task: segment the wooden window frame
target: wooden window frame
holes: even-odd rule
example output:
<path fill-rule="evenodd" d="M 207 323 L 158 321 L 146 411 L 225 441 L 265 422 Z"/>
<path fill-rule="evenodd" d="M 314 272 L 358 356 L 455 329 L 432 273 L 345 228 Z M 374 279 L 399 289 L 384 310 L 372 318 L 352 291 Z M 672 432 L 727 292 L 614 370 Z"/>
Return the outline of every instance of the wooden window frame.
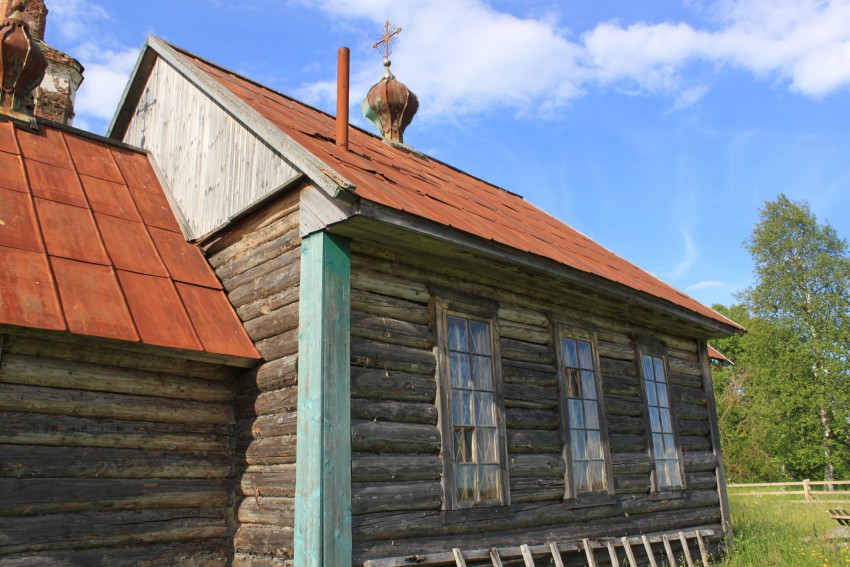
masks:
<path fill-rule="evenodd" d="M 555 346 L 559 395 L 558 401 L 560 425 L 562 441 L 562 457 L 565 463 L 565 487 L 564 502 L 569 506 L 589 506 L 603 504 L 613 501 L 614 491 L 614 483 L 607 423 L 607 414 L 604 401 L 600 361 L 596 330 L 589 326 L 579 325 L 572 321 L 568 322 L 552 317 L 554 323 L 556 344 Z M 569 390 L 563 363 L 563 339 L 579 340 L 590 343 L 594 366 L 598 413 L 604 462 L 606 488 L 600 491 L 577 493 L 573 484 L 572 473 L 573 469 L 567 396 Z"/>
<path fill-rule="evenodd" d="M 477 508 L 489 508 L 510 505 L 510 490 L 507 445 L 498 326 L 498 303 L 449 290 L 442 289 L 434 299 L 437 331 L 437 384 L 438 424 L 442 436 L 441 453 L 443 468 L 442 482 L 444 494 L 442 510 L 454 510 Z M 451 409 L 451 379 L 449 366 L 448 324 L 446 319 L 450 315 L 487 323 L 490 328 L 490 334 L 493 369 L 494 397 L 499 457 L 500 499 L 474 502 L 458 502 L 456 488 L 454 446 L 454 427 Z"/>
<path fill-rule="evenodd" d="M 641 382 L 640 390 L 643 402 L 647 453 L 650 459 L 651 467 L 650 486 L 650 498 L 657 499 L 677 498 L 683 497 L 686 487 L 684 460 L 677 420 L 674 409 L 668 350 L 666 343 L 654 338 L 642 337 L 637 340 L 637 355 L 636 362 Z M 659 358 L 663 361 L 666 383 L 667 397 L 670 411 L 672 432 L 676 449 L 679 472 L 681 481 L 681 485 L 659 487 L 656 471 L 656 459 L 652 437 L 652 427 L 649 412 L 649 403 L 646 392 L 646 377 L 644 372 L 642 359 L 643 355 Z"/>

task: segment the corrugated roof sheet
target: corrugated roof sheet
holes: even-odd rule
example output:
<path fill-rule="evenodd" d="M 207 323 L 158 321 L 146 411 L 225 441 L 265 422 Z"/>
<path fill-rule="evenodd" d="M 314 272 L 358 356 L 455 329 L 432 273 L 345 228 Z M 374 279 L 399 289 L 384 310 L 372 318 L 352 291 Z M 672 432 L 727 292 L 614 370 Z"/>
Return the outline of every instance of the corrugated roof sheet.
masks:
<path fill-rule="evenodd" d="M 14 128 L 11 123 L 0 123 L 0 324 L 61 331 L 213 354 L 250 358 L 260 358 L 224 294 L 221 285 L 197 247 L 186 242 L 146 154 L 41 124 L 38 134 Z"/>
<path fill-rule="evenodd" d="M 335 119 L 329 115 L 200 59 L 186 52 L 181 52 L 186 59 L 210 76 L 310 152 L 355 185 L 357 194 L 367 200 L 533 254 L 547 258 L 581 271 L 595 275 L 662 299 L 711 319 L 734 327 L 738 325 L 622 258 L 516 195 L 428 157 L 396 148 L 357 128 L 350 128 L 349 152 L 335 146 Z"/>

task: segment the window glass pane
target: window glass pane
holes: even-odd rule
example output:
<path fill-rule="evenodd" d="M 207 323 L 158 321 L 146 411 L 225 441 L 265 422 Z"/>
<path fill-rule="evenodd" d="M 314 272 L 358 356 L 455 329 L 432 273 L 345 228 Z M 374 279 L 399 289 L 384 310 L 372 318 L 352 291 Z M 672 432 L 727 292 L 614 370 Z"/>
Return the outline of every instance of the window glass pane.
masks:
<path fill-rule="evenodd" d="M 671 433 L 673 432 L 670 414 L 670 410 L 665 408 L 660 410 L 661 422 L 661 431 L 667 433 Z"/>
<path fill-rule="evenodd" d="M 567 389 L 568 387 L 567 397 L 577 398 L 581 397 L 581 387 L 579 370 L 575 369 L 566 369 Z"/>
<path fill-rule="evenodd" d="M 657 433 L 662 432 L 661 426 L 661 422 L 659 414 L 659 410 L 655 407 L 649 407 L 649 413 L 651 429 L 652 432 Z"/>
<path fill-rule="evenodd" d="M 598 431 L 586 431 L 587 441 L 587 446 L 588 458 L 592 460 L 600 460 L 604 458 L 604 456 L 601 438 L 601 433 Z"/>
<path fill-rule="evenodd" d="M 665 375 L 663 361 L 661 358 L 657 358 L 653 357 L 653 360 L 655 372 L 655 380 L 661 382 L 665 382 Z"/>
<path fill-rule="evenodd" d="M 596 491 L 604 490 L 606 487 L 606 481 L 604 465 L 604 461 L 593 461 L 588 464 L 588 475 L 591 490 Z"/>
<path fill-rule="evenodd" d="M 578 348 L 578 356 L 580 368 L 593 370 L 593 364 L 591 346 L 589 342 L 581 341 L 576 341 Z"/>
<path fill-rule="evenodd" d="M 468 352 L 467 328 L 465 319 L 456 317 L 447 316 L 449 340 L 449 348 L 452 350 Z"/>
<path fill-rule="evenodd" d="M 571 431 L 570 440 L 572 448 L 572 456 L 574 461 L 587 460 L 588 458 L 586 440 L 586 432 L 582 430 L 575 431 Z"/>
<path fill-rule="evenodd" d="M 454 387 L 468 388 L 471 387 L 470 379 L 469 356 L 465 354 L 451 352 L 450 355 L 450 370 L 452 385 Z"/>
<path fill-rule="evenodd" d="M 573 478 L 574 488 L 577 493 L 588 492 L 590 489 L 590 485 L 588 477 L 588 463 L 585 461 L 573 461 Z"/>
<path fill-rule="evenodd" d="M 670 406 L 668 399 L 666 385 L 659 383 L 656 388 L 658 400 L 657 405 L 661 407 L 669 408 Z"/>
<path fill-rule="evenodd" d="M 584 419 L 583 414 L 582 401 L 580 400 L 568 399 L 568 408 L 570 429 L 583 428 L 584 426 Z"/>
<path fill-rule="evenodd" d="M 489 355 L 491 351 L 489 325 L 485 323 L 474 321 L 469 322 L 471 342 L 471 351 L 475 353 Z"/>
<path fill-rule="evenodd" d="M 456 483 L 456 492 L 458 501 L 474 501 L 475 465 L 456 465 L 455 471 Z"/>
<path fill-rule="evenodd" d="M 483 465 L 478 467 L 478 480 L 479 496 L 480 500 L 495 500 L 500 497 L 499 484 L 499 469 L 498 465 Z"/>
<path fill-rule="evenodd" d="M 497 452 L 497 428 L 484 428 L 480 427 L 475 429 L 476 446 L 477 452 L 476 459 L 476 463 L 499 463 Z"/>
<path fill-rule="evenodd" d="M 669 460 L 668 477 L 670 486 L 681 486 L 682 484 L 680 471 L 678 465 L 678 460 Z"/>
<path fill-rule="evenodd" d="M 596 399 L 597 397 L 595 382 L 595 375 L 593 371 L 583 370 L 581 373 L 582 388 L 581 389 L 582 396 L 586 399 Z"/>
<path fill-rule="evenodd" d="M 472 416 L 471 407 L 472 397 L 470 392 L 461 390 L 452 393 L 452 406 L 453 420 L 455 425 L 472 425 Z"/>
<path fill-rule="evenodd" d="M 664 436 L 665 452 L 663 457 L 670 459 L 677 459 L 677 452 L 675 446 L 674 440 L 672 434 L 665 434 Z"/>
<path fill-rule="evenodd" d="M 488 356 L 472 356 L 472 376 L 474 388 L 493 391 L 492 372 L 492 367 L 491 358 Z"/>
<path fill-rule="evenodd" d="M 645 381 L 645 387 L 647 395 L 647 401 L 648 405 L 653 406 L 657 406 L 658 402 L 656 394 L 656 390 L 655 383 L 650 381 Z"/>
<path fill-rule="evenodd" d="M 571 339 L 562 339 L 562 346 L 564 361 L 564 366 L 572 368 L 577 368 L 579 367 L 575 341 Z"/>
<path fill-rule="evenodd" d="M 659 434 L 653 434 L 652 437 L 653 447 L 653 451 L 657 459 L 663 459 L 665 455 L 664 446 L 663 435 Z"/>
<path fill-rule="evenodd" d="M 476 425 L 487 426 L 495 426 L 495 418 L 494 395 L 491 393 L 475 392 L 476 406 Z"/>
<path fill-rule="evenodd" d="M 472 445 L 471 444 L 471 430 L 467 429 L 455 429 L 454 433 L 455 445 L 455 462 L 460 463 L 467 463 L 472 461 L 471 454 Z"/>
<path fill-rule="evenodd" d="M 642 355 L 642 360 L 644 375 L 646 380 L 654 380 L 652 362 L 652 358 L 646 355 Z"/>
<path fill-rule="evenodd" d="M 670 486 L 668 471 L 667 461 L 664 459 L 660 459 L 656 461 L 656 477 L 657 483 L 659 487 L 663 487 Z"/>
<path fill-rule="evenodd" d="M 598 407 L 597 402 L 592 400 L 593 401 L 585 401 L 583 405 L 584 409 L 585 427 L 588 429 L 600 429 L 600 425 L 598 415 Z"/>

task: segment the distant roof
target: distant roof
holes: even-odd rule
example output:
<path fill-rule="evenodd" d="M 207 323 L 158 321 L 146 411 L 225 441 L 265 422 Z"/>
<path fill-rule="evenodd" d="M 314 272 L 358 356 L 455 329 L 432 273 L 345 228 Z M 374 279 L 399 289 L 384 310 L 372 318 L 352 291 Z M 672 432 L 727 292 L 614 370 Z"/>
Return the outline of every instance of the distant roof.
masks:
<path fill-rule="evenodd" d="M 708 345 L 708 354 L 710 359 L 712 359 L 727 363 L 732 364 L 731 360 L 730 360 L 716 349 L 710 345 Z"/>
<path fill-rule="evenodd" d="M 68 129 L 41 124 L 37 133 L 21 130 L 8 123 L 0 123 L 0 324 L 73 333 L 233 357 L 259 358 L 215 275 L 198 248 L 185 240 L 147 155 L 110 141 Z"/>
<path fill-rule="evenodd" d="M 740 326 L 622 258 L 518 196 L 429 157 L 385 143 L 381 138 L 354 127 L 350 129 L 349 152 L 335 145 L 335 117 L 176 48 L 182 57 L 212 78 L 313 155 L 355 185 L 354 193 L 364 199 L 548 259 L 664 300 L 735 329 Z"/>

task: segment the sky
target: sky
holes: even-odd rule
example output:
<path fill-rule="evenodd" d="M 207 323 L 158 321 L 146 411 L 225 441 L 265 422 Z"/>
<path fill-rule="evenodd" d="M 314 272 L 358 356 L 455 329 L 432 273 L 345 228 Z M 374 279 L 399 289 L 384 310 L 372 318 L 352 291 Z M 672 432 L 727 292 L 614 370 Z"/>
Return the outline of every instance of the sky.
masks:
<path fill-rule="evenodd" d="M 405 143 L 471 174 L 516 193 L 620 255 L 704 303 L 733 303 L 738 292 L 752 285 L 752 262 L 744 246 L 764 203 L 782 193 L 797 201 L 807 201 L 820 222 L 829 222 L 843 238 L 850 237 L 850 0 L 656 0 L 647 3 L 628 0 L 230 0 L 45 0 L 49 11 L 45 41 L 82 61 L 86 77 L 77 97 L 75 126 L 101 134 L 105 133 L 147 34 L 153 34 L 209 60 L 326 111 L 335 113 L 336 50 L 342 45 L 351 48 L 351 115 L 353 124 L 372 130 L 359 111 L 362 98 L 383 73 L 382 55 L 371 48 L 388 20 L 402 28 L 391 54 L 393 74 L 419 96 L 420 111 L 405 134 Z"/>

